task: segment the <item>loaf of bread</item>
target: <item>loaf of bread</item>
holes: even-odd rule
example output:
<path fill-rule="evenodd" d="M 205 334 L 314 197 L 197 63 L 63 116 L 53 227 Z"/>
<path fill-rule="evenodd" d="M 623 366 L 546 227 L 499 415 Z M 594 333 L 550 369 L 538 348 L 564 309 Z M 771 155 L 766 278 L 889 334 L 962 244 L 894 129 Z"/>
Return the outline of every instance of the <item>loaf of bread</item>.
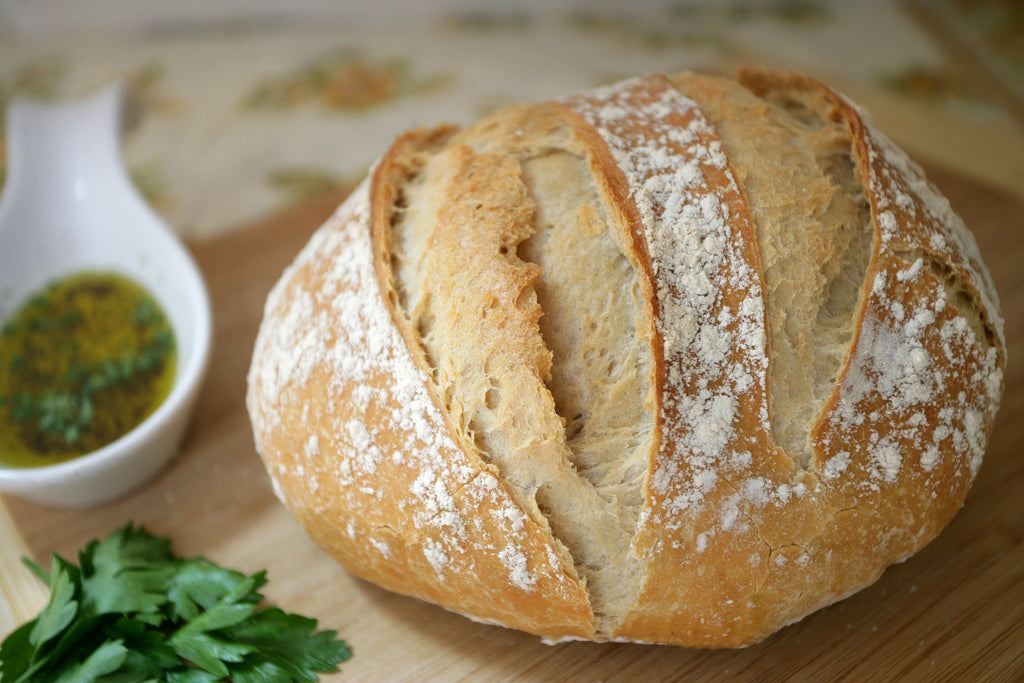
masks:
<path fill-rule="evenodd" d="M 504 108 L 463 130 L 448 126 L 402 134 L 291 265 L 268 298 L 251 365 L 247 401 L 257 444 L 277 493 L 311 538 L 358 577 L 480 620 L 559 640 L 634 641 L 700 647 L 743 647 L 866 586 L 934 538 L 959 509 L 980 465 L 1003 387 L 1004 333 L 996 293 L 971 234 L 921 170 L 844 97 L 802 76 L 746 68 L 734 80 L 688 73 L 635 79 L 549 102 Z"/>

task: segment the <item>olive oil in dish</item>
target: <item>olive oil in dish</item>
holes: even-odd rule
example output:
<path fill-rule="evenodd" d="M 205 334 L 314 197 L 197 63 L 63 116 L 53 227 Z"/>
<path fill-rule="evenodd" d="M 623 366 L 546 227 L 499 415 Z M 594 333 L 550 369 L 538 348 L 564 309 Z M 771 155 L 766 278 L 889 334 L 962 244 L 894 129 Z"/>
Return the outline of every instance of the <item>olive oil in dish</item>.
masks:
<path fill-rule="evenodd" d="M 38 467 L 66 461 L 100 448 L 134 429 L 168 397 L 176 374 L 176 345 L 172 329 L 160 305 L 142 286 L 117 272 L 83 271 L 61 278 L 34 295 L 0 329 L 0 463 L 13 467 Z"/>

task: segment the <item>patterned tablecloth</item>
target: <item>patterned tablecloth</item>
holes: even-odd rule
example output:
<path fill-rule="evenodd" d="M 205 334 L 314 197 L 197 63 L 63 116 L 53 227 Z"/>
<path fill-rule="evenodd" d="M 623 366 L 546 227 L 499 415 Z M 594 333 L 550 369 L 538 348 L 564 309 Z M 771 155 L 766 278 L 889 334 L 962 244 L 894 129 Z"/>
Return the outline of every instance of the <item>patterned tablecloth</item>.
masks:
<path fill-rule="evenodd" d="M 120 78 L 130 85 L 141 114 L 125 138 L 125 152 L 138 186 L 181 235 L 194 240 L 240 225 L 294 202 L 356 181 L 397 133 L 411 127 L 449 121 L 464 123 L 501 104 L 552 97 L 632 75 L 686 69 L 728 72 L 741 63 L 754 62 L 798 70 L 827 81 L 869 108 L 882 128 L 914 154 L 1024 196 L 1024 14 L 1016 0 L 954 0 L 930 2 L 776 0 L 703 3 L 431 2 L 377 0 L 371 3 L 232 1 L 47 0 L 40 2 L 0 2 L 0 105 L 17 94 L 48 98 L 75 97 Z M 0 145 L 0 175 L 5 165 Z"/>

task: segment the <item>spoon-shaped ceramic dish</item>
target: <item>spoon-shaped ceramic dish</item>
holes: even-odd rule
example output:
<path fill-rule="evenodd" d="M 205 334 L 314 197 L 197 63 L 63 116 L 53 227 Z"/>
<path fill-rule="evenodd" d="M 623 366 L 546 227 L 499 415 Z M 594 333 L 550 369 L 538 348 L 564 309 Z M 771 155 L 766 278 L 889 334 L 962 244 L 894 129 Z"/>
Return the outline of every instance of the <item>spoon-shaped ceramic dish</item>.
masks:
<path fill-rule="evenodd" d="M 65 507 L 87 506 L 110 500 L 140 485 L 160 471 L 177 452 L 206 368 L 211 342 L 210 301 L 202 277 L 187 250 L 137 192 L 126 171 L 120 152 L 121 115 L 124 93 L 120 83 L 78 102 L 52 105 L 15 100 L 6 114 L 8 169 L 0 205 L 0 326 L 18 310 L 27 297 L 59 277 L 83 270 L 113 271 L 131 278 L 147 289 L 163 308 L 176 335 L 177 373 L 169 397 L 146 419 L 126 435 L 95 451 L 63 463 L 33 468 L 15 468 L 0 464 L 0 489 L 43 504 Z"/>

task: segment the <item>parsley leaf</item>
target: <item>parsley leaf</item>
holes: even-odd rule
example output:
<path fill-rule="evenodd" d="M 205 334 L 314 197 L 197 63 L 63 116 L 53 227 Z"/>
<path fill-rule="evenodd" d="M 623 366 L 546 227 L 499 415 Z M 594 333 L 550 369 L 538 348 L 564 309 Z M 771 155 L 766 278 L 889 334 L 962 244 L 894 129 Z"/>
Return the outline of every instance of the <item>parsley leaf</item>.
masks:
<path fill-rule="evenodd" d="M 287 613 L 273 606 L 258 613 L 228 630 L 234 640 L 252 645 L 261 657 L 248 659 L 251 669 L 238 668 L 233 680 L 258 682 L 271 681 L 300 681 L 312 683 L 317 679 L 308 672 L 325 670 L 334 661 L 343 661 L 351 657 L 351 652 L 345 642 L 336 640 L 336 631 L 313 632 L 317 625 L 316 620 Z"/>
<path fill-rule="evenodd" d="M 120 668 L 127 656 L 127 650 L 121 641 L 114 640 L 105 642 L 97 648 L 82 662 L 63 671 L 54 683 L 91 683 L 100 677 L 115 672 Z"/>
<path fill-rule="evenodd" d="M 0 671 L 3 675 L 0 679 L 5 682 L 9 680 L 13 681 L 28 680 L 40 665 L 34 661 L 35 657 L 34 649 L 29 640 L 29 635 L 36 622 L 28 622 L 9 634 L 0 646 Z"/>
<path fill-rule="evenodd" d="M 262 595 L 258 591 L 266 582 L 265 571 L 250 576 L 218 566 L 204 558 L 179 558 L 172 554 L 169 540 L 150 535 L 145 529 L 128 524 L 101 540 L 91 541 L 79 555 L 79 567 L 54 554 L 49 573 L 26 559 L 28 567 L 49 584 L 51 598 L 36 619 L 17 628 L 0 645 L 0 683 L 24 683 L 41 680 L 68 683 L 80 681 L 168 681 L 172 683 L 214 683 L 227 680 L 243 683 L 313 683 L 317 672 L 334 671 L 353 654 L 335 631 L 316 631 L 317 621 L 273 607 L 261 608 Z"/>
<path fill-rule="evenodd" d="M 168 540 L 155 538 L 139 528 L 128 525 L 113 532 L 104 542 L 92 541 L 80 555 L 84 606 L 96 615 L 130 612 L 152 614 L 167 602 L 166 587 L 176 571 Z"/>
<path fill-rule="evenodd" d="M 65 568 L 57 566 L 52 572 L 49 577 L 50 600 L 36 620 L 28 638 L 34 648 L 34 652 L 38 653 L 44 644 L 60 634 L 71 624 L 78 610 L 78 603 L 75 599 L 75 588 Z"/>
<path fill-rule="evenodd" d="M 248 598 L 255 603 L 263 597 L 255 591 L 266 583 L 265 572 L 260 572 L 250 577 L 238 572 L 220 567 L 199 557 L 183 561 L 172 579 L 171 586 L 168 591 L 172 618 L 188 621 L 195 619 L 201 610 L 209 609 L 225 596 L 237 590 L 244 584 L 249 592 Z"/>

